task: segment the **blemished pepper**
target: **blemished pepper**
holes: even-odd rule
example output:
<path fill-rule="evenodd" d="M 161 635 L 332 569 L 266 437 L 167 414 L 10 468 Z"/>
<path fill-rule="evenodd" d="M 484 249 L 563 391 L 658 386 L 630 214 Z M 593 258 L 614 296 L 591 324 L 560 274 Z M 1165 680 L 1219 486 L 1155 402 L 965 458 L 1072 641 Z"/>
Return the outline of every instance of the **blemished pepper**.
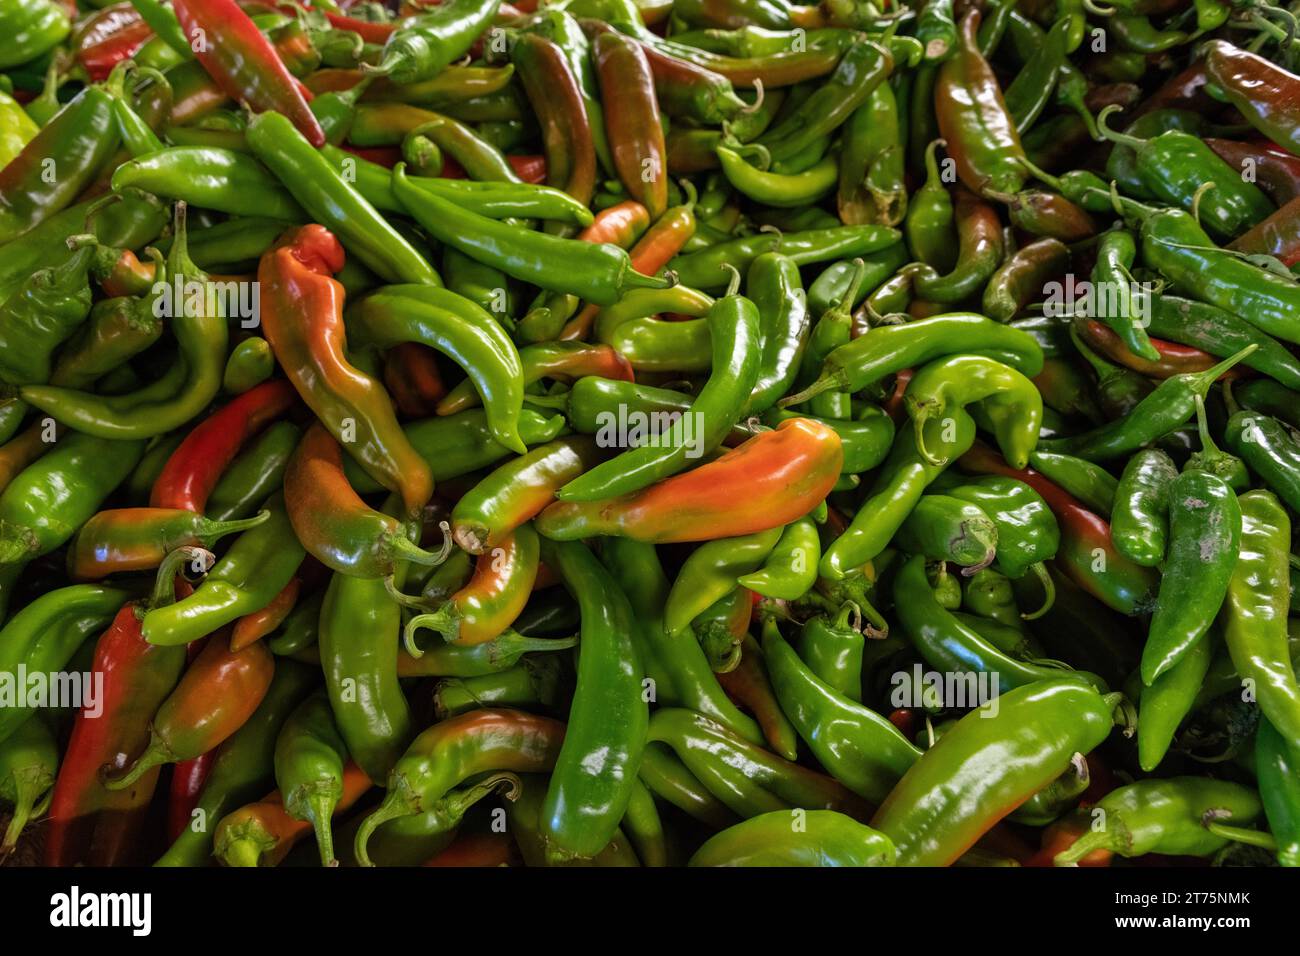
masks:
<path fill-rule="evenodd" d="M 750 743 L 705 716 L 681 708 L 661 708 L 650 718 L 649 739 L 653 744 L 667 744 L 689 771 L 710 794 L 738 816 L 747 818 L 778 810 L 788 811 L 793 808 L 834 810 L 862 820 L 868 810 L 863 800 L 834 779 L 783 759 L 761 747 Z"/>
<path fill-rule="evenodd" d="M 539 555 L 538 536 L 529 523 L 520 526 L 498 544 L 478 556 L 473 578 L 434 612 L 415 615 L 407 623 L 404 630 L 404 643 L 409 654 L 418 658 L 421 652 L 413 635 L 421 628 L 436 630 L 450 643 L 469 645 L 483 643 L 499 636 L 512 625 L 527 602 L 537 576 Z"/>
<path fill-rule="evenodd" d="M 1228 839 L 1213 832 L 1211 824 L 1246 825 L 1257 819 L 1263 811 L 1259 798 L 1254 791 L 1237 784 L 1199 777 L 1141 780 L 1114 790 L 1096 803 L 1094 811 L 1102 822 L 1100 828 L 1092 828 L 1053 859 L 1057 866 L 1073 865 L 1097 849 L 1105 849 L 1125 857 L 1156 853 L 1178 856 L 1207 856 L 1227 845 Z"/>
<path fill-rule="evenodd" d="M 274 750 L 280 729 L 296 706 L 309 695 L 319 679 L 317 670 L 291 660 L 278 659 L 269 687 L 251 716 L 214 751 L 210 769 L 186 827 L 154 865 L 162 867 L 203 866 L 210 864 L 214 832 L 220 820 L 237 807 L 263 793 L 274 781 Z"/>
<path fill-rule="evenodd" d="M 148 745 L 123 774 L 114 776 L 105 784 L 110 791 L 123 789 L 137 780 L 152 767 L 194 758 L 220 745 L 252 716 L 270 686 L 276 665 L 273 656 L 260 642 L 236 652 L 230 651 L 225 640 L 210 640 L 183 674 L 175 689 L 162 704 L 150 725 L 150 739 Z"/>
<path fill-rule="evenodd" d="M 292 818 L 310 823 L 315 832 L 322 866 L 335 866 L 331 819 L 343 796 L 345 767 L 348 762 L 347 748 L 335 725 L 327 694 L 322 690 L 314 694 L 296 708 L 282 727 L 276 740 L 274 758 L 276 785 L 283 798 L 283 808 Z"/>
<path fill-rule="evenodd" d="M 844 462 L 841 441 L 831 428 L 801 417 L 782 422 L 776 429 L 762 432 L 713 461 L 629 495 L 595 502 L 555 502 L 538 515 L 536 528 L 545 538 L 572 540 L 598 534 L 614 534 L 655 543 L 697 541 L 748 534 L 790 523 L 816 507 L 833 487 Z M 754 507 L 741 514 L 732 505 L 741 488 Z"/>
<path fill-rule="evenodd" d="M 1076 679 L 1057 677 L 1012 690 L 966 715 L 915 762 L 870 821 L 872 826 L 892 839 L 898 850 L 898 866 L 950 865 L 1011 811 L 1064 773 L 1076 753 L 1088 754 L 1109 736 L 1120 695 L 1104 696 Z"/>
<path fill-rule="evenodd" d="M 1154 568 L 1164 561 L 1169 539 L 1168 515 L 1171 487 L 1178 474 L 1178 469 L 1164 451 L 1157 449 L 1142 449 L 1132 456 L 1126 464 L 1115 493 L 1111 519 L 1112 541 L 1119 552 L 1140 565 Z"/>
<path fill-rule="evenodd" d="M 714 835 L 693 854 L 687 865 L 694 867 L 720 867 L 733 866 L 756 867 L 842 866 L 851 867 L 892 866 L 897 855 L 891 841 L 881 833 L 843 814 L 827 810 L 807 811 L 776 811 L 758 815 Z"/>
<path fill-rule="evenodd" d="M 1300 690 L 1288 651 L 1286 623 L 1289 603 L 1288 555 L 1290 547 L 1290 518 L 1271 492 L 1258 490 L 1239 496 L 1242 519 L 1239 557 L 1229 583 L 1223 613 L 1223 638 L 1239 675 L 1254 682 L 1254 694 L 1265 717 L 1288 742 L 1300 739 Z"/>
<path fill-rule="evenodd" d="M 996 556 L 998 542 L 997 527 L 979 505 L 943 494 L 926 494 L 918 501 L 894 537 L 894 543 L 904 551 L 923 555 L 932 560 L 949 561 L 960 566 L 969 575 L 990 565 Z"/>
<path fill-rule="evenodd" d="M 384 801 L 365 819 L 356 835 L 355 852 L 360 865 L 372 865 L 367 849 L 372 835 L 381 824 L 404 817 L 431 813 L 441 829 L 454 829 L 470 805 L 505 784 L 518 796 L 519 779 L 515 773 L 547 773 L 555 767 L 563 742 L 568 736 L 565 724 L 553 719 L 508 709 L 481 709 L 436 723 L 419 735 L 392 768 Z M 543 809 L 542 826 L 544 833 L 550 820 Z M 477 780 L 473 785 L 460 788 L 470 779 Z M 616 830 L 621 813 L 613 821 Z M 607 838 L 594 852 L 606 846 Z"/>
<path fill-rule="evenodd" d="M 1142 681 L 1149 687 L 1158 677 L 1179 663 L 1195 643 L 1202 640 L 1220 609 L 1232 578 L 1240 543 L 1242 516 L 1236 495 L 1224 480 L 1210 473 L 1187 469 L 1168 486 L 1169 543 L 1162 569 L 1162 579 L 1141 662 Z"/>
<path fill-rule="evenodd" d="M 222 558 L 214 565 L 202 584 L 188 597 L 167 606 L 155 608 L 143 616 L 142 633 L 150 643 L 169 645 L 187 644 L 264 607 L 284 588 L 299 567 L 305 554 L 295 535 L 281 496 L 277 493 L 264 504 L 268 517 L 242 533 Z"/>
<path fill-rule="evenodd" d="M 777 697 L 794 726 L 820 762 L 833 777 L 870 802 L 878 804 L 893 788 L 919 755 L 919 751 L 884 717 L 837 691 L 819 679 L 799 657 L 781 635 L 774 620 L 764 623 L 762 644 L 766 665 Z"/>

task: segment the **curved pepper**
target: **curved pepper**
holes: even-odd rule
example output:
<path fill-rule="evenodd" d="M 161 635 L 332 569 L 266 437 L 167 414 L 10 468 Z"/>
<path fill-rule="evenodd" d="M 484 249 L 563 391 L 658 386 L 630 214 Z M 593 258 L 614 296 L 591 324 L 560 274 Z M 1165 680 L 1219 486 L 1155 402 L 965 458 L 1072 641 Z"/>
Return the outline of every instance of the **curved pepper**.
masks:
<path fill-rule="evenodd" d="M 693 854 L 687 865 L 694 867 L 742 866 L 747 867 L 838 866 L 861 867 L 893 865 L 896 853 L 891 841 L 882 834 L 842 814 L 826 810 L 800 812 L 797 827 L 789 811 L 775 811 L 754 817 L 714 835 Z"/>
<path fill-rule="evenodd" d="M 599 534 L 614 534 L 657 543 L 709 540 L 752 533 L 787 524 L 807 513 L 824 499 L 837 479 L 844 460 L 840 438 L 828 427 L 803 419 L 791 419 L 770 431 L 765 431 L 713 461 L 629 495 L 595 502 L 555 502 L 538 515 L 536 526 L 541 535 L 557 540 L 573 540 Z M 742 513 L 734 507 L 736 497 L 742 493 L 750 504 Z"/>
<path fill-rule="evenodd" d="M 347 342 L 343 319 L 343 289 L 331 275 L 343 266 L 343 252 L 336 238 L 320 225 L 309 225 L 291 234 L 263 258 L 258 271 L 262 293 L 262 325 L 265 334 L 296 390 L 336 437 L 343 437 L 370 474 L 391 490 L 400 490 L 407 513 L 414 515 L 429 501 L 434 485 L 427 465 L 402 434 L 390 401 L 381 384 L 352 365 L 345 354 Z"/>

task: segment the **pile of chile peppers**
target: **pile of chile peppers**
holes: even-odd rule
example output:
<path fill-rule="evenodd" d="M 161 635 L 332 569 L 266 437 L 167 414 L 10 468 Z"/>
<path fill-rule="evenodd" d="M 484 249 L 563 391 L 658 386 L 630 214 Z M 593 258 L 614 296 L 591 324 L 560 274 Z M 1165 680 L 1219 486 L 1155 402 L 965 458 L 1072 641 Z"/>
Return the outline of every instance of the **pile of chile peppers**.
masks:
<path fill-rule="evenodd" d="M 51 0 L 13 0 L 0 13 L 0 859 L 54 866 L 454 865 L 478 859 L 542 866 L 838 866 L 1059 865 L 1239 859 L 1300 865 L 1300 719 L 1293 536 L 1300 492 L 1300 77 L 1288 33 L 1250 4 L 915 3 L 652 2 L 271 4 L 238 0 L 129 0 L 101 11 Z M 101 709 L 38 706 L 9 692 L 19 672 L 102 676 Z"/>

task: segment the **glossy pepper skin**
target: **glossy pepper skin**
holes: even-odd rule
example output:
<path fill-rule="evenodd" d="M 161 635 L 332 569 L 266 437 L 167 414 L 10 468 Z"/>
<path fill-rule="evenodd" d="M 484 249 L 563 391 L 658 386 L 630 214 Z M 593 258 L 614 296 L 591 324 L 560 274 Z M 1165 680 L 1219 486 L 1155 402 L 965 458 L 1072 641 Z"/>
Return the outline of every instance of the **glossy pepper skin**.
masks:
<path fill-rule="evenodd" d="M 776 811 L 751 818 L 714 835 L 693 854 L 688 863 L 692 867 L 755 866 L 844 866 L 859 867 L 892 865 L 896 855 L 892 842 L 882 834 L 842 814 L 826 810 L 815 810 L 800 814 L 801 823 L 795 826 L 791 812 Z"/>
<path fill-rule="evenodd" d="M 1296 154 L 1300 154 L 1300 136 L 1297 132 L 1294 92 L 1297 77 L 1262 57 L 1221 40 L 1210 40 L 1205 47 L 1205 74 L 1254 127 L 1269 140 L 1283 146 Z"/>
<path fill-rule="evenodd" d="M 818 678 L 783 638 L 774 621 L 764 623 L 762 643 L 764 658 L 778 700 L 802 738 L 829 773 L 864 799 L 877 804 L 886 797 L 920 754 L 889 721 L 857 702 L 841 694 Z"/>
<path fill-rule="evenodd" d="M 698 548 L 686 559 L 666 599 L 663 613 L 665 631 L 672 636 L 682 635 L 694 619 L 735 589 L 738 576 L 755 571 L 773 550 L 781 535 L 782 529 L 778 527 L 752 534 L 705 543 Z"/>
<path fill-rule="evenodd" d="M 1240 456 L 1254 473 L 1258 475 L 1272 492 L 1293 508 L 1300 502 L 1300 447 L 1285 424 L 1272 416 L 1248 410 L 1240 410 L 1231 415 L 1225 427 L 1224 440 L 1229 450 Z"/>
<path fill-rule="evenodd" d="M 422 814 L 431 814 L 441 830 L 455 827 L 469 805 L 503 785 L 518 794 L 519 779 L 514 773 L 545 773 L 553 770 L 566 734 L 566 725 L 553 719 L 507 709 L 483 709 L 438 722 L 418 736 L 393 767 L 384 801 L 366 818 L 356 835 L 356 857 L 361 866 L 373 865 L 367 852 L 372 833 L 386 821 Z M 457 790 L 467 779 L 480 775 L 478 784 Z"/>
<path fill-rule="evenodd" d="M 154 865 L 161 867 L 202 866 L 210 864 L 214 832 L 220 820 L 242 803 L 254 799 L 274 782 L 273 759 L 277 735 L 294 708 L 309 695 L 319 679 L 315 669 L 294 661 L 276 660 L 274 676 L 261 701 L 248 719 L 213 752 L 211 766 L 187 825 Z"/>
<path fill-rule="evenodd" d="M 417 658 L 421 652 L 413 637 L 418 628 L 436 629 L 448 642 L 464 645 L 480 644 L 498 637 L 513 623 L 526 604 L 537 577 L 539 554 L 538 536 L 529 523 L 517 528 L 498 545 L 478 556 L 473 577 L 434 612 L 416 615 L 405 625 L 404 638 L 408 652 Z"/>
<path fill-rule="evenodd" d="M 1111 515 L 1112 540 L 1117 550 L 1136 563 L 1154 568 L 1163 561 L 1168 547 L 1168 510 L 1172 484 L 1178 475 L 1177 468 L 1166 453 L 1158 449 L 1145 449 L 1136 453 L 1126 463 L 1114 496 L 1115 505 Z"/>
<path fill-rule="evenodd" d="M 749 743 L 705 716 L 679 708 L 661 708 L 650 718 L 649 739 L 653 744 L 666 744 L 706 790 L 735 815 L 746 819 L 763 813 L 796 808 L 833 810 L 862 820 L 868 811 L 865 802 L 837 781 L 781 758 L 759 746 Z"/>
<path fill-rule="evenodd" d="M 1207 856 L 1226 845 L 1227 839 L 1214 833 L 1207 825 L 1207 821 L 1237 825 L 1249 824 L 1261 815 L 1263 809 L 1255 792 L 1237 784 L 1200 777 L 1177 777 L 1168 779 L 1145 779 L 1119 788 L 1106 795 L 1097 805 L 1104 827 L 1086 833 L 1067 849 L 1056 855 L 1054 861 L 1057 866 L 1072 865 L 1101 847 L 1127 857 L 1155 853 L 1185 856 Z"/>
<path fill-rule="evenodd" d="M 504 331 L 485 311 L 466 298 L 448 290 L 407 284 L 388 286 L 367 295 L 348 310 L 347 325 L 357 346 L 384 349 L 412 341 L 444 352 L 464 368 L 482 398 L 494 436 L 504 446 L 521 454 L 525 449 L 518 436 L 518 419 L 523 403 L 524 372 L 520 356 Z"/>
<path fill-rule="evenodd" d="M 1240 676 L 1254 680 L 1256 698 L 1265 717 L 1287 741 L 1300 740 L 1300 693 L 1287 649 L 1286 621 L 1289 601 L 1288 558 L 1291 520 L 1270 491 L 1251 491 L 1239 497 L 1242 519 L 1240 554 L 1228 587 L 1223 620 L 1224 641 Z"/>
<path fill-rule="evenodd" d="M 348 482 L 343 467 L 342 448 L 318 421 L 304 435 L 285 469 L 283 506 L 297 544 L 334 571 L 365 578 L 382 577 L 392 573 L 396 562 L 407 559 L 431 566 L 440 563 L 443 557 L 420 549 L 406 537 L 412 521 L 400 521 L 367 505 Z"/>
<path fill-rule="evenodd" d="M 900 866 L 949 866 L 1009 812 L 1064 773 L 1075 753 L 1088 754 L 1110 734 L 1117 697 L 1105 697 L 1079 681 L 1057 677 L 1010 691 L 962 719 L 914 764 L 873 817 L 870 825 L 895 841 Z"/>
<path fill-rule="evenodd" d="M 186 37 L 207 37 L 207 42 L 193 50 L 195 56 L 228 96 L 238 101 L 246 102 L 256 111 L 277 111 L 291 118 L 294 124 L 313 145 L 319 147 L 325 143 L 325 137 L 300 89 L 270 42 L 234 0 L 179 0 L 173 7 Z"/>
<path fill-rule="evenodd" d="M 109 779 L 108 790 L 120 790 L 136 781 L 152 767 L 196 757 L 218 746 L 250 718 L 270 686 L 275 668 L 274 658 L 260 642 L 233 654 L 224 640 L 210 640 L 185 672 L 176 688 L 162 704 L 150 725 L 150 739 L 147 747 L 134 761 L 126 772 Z"/>
<path fill-rule="evenodd" d="M 567 541 L 599 534 L 613 534 L 653 543 L 696 541 L 747 534 L 790 523 L 816 506 L 833 487 L 844 462 L 841 441 L 832 429 L 806 419 L 791 419 L 772 431 L 765 431 L 713 461 L 629 495 L 595 502 L 554 502 L 539 515 L 535 526 L 543 537 Z M 755 507 L 741 514 L 731 506 L 741 486 Z"/>
<path fill-rule="evenodd" d="M 333 851 L 331 818 L 343 795 L 345 766 L 348 762 L 347 748 L 335 725 L 327 693 L 320 691 L 308 698 L 294 710 L 277 737 L 275 749 L 276 785 L 283 798 L 283 808 L 292 818 L 310 823 L 315 830 L 322 866 L 337 866 Z"/>
<path fill-rule="evenodd" d="M 90 312 L 90 291 L 86 275 L 93 253 L 89 246 L 67 253 L 60 265 L 35 272 L 0 308 L 0 380 L 11 385 L 37 384 L 50 381 L 54 353 L 62 343 L 73 335 Z"/>
<path fill-rule="evenodd" d="M 357 441 L 350 443 L 354 454 L 375 478 L 391 490 L 400 490 L 408 513 L 415 514 L 426 504 L 433 491 L 428 466 L 401 433 L 390 400 L 382 385 L 350 363 L 345 354 L 347 340 L 343 322 L 343 289 L 332 275 L 343 267 L 343 251 L 337 239 L 324 228 L 312 224 L 290 235 L 262 258 L 258 272 L 264 290 L 262 315 L 263 331 L 298 393 L 331 429 L 336 438 L 343 434 L 344 419 L 351 420 Z"/>
<path fill-rule="evenodd" d="M 94 580 L 119 572 L 150 569 L 158 566 L 169 551 L 182 546 L 209 547 L 222 537 L 258 526 L 270 516 L 266 513 L 246 519 L 228 522 L 214 522 L 197 513 L 181 509 L 143 508 L 125 508 L 98 512 L 79 529 L 71 544 L 68 555 L 68 574 L 75 580 Z"/>
<path fill-rule="evenodd" d="M 713 356 L 713 373 L 692 404 L 690 426 L 681 418 L 657 444 L 624 452 L 562 487 L 555 496 L 561 501 L 586 502 L 633 493 L 682 471 L 692 457 L 699 457 L 715 449 L 738 419 L 756 383 L 759 360 L 759 317 L 756 305 L 734 291 L 740 279 L 738 272 L 732 290 L 710 308 L 707 319 Z M 688 427 L 702 430 L 695 444 L 688 442 Z"/>
<path fill-rule="evenodd" d="M 1237 496 L 1224 480 L 1207 472 L 1186 470 L 1169 486 L 1169 545 L 1162 570 L 1162 579 L 1141 662 L 1141 677 L 1148 687 L 1162 674 L 1178 664 L 1196 642 L 1202 640 L 1223 603 L 1237 559 L 1243 518 Z"/>
<path fill-rule="evenodd" d="M 370 73 L 388 77 L 395 83 L 406 85 L 435 77 L 447 66 L 464 56 L 497 14 L 500 4 L 495 0 L 485 3 L 474 0 L 455 0 L 440 5 L 401 24 L 386 40 L 379 65 L 369 69 Z"/>
<path fill-rule="evenodd" d="M 938 117 L 940 130 L 950 149 L 961 181 L 972 191 L 982 193 L 990 190 L 1006 194 L 1017 193 L 1026 175 L 1019 161 L 1025 155 L 1014 122 L 1008 111 L 999 85 L 991 69 L 979 50 L 977 36 L 980 23 L 980 14 L 973 10 L 961 19 L 959 51 L 940 67 L 935 88 L 935 111 Z"/>
<path fill-rule="evenodd" d="M 1260 722 L 1256 737 L 1255 765 L 1261 800 L 1270 829 L 1277 843 L 1277 859 L 1282 866 L 1293 867 L 1300 865 L 1300 790 L 1297 781 L 1296 747 L 1288 743 L 1268 720 Z"/>
<path fill-rule="evenodd" d="M 608 102 L 617 102 L 617 109 L 605 112 L 605 123 L 614 164 L 621 180 L 631 196 L 645 206 L 653 222 L 667 209 L 667 171 L 666 150 L 650 64 L 638 43 L 622 34 L 602 32 L 593 42 L 593 53 L 602 96 Z"/>

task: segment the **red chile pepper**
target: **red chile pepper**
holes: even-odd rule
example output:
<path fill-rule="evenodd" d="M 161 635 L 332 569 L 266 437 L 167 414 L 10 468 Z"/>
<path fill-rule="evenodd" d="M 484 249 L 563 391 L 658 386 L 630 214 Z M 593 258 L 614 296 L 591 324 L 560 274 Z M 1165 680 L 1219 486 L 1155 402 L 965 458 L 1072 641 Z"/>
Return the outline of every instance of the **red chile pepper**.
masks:
<path fill-rule="evenodd" d="M 194 39 L 196 58 L 229 97 L 249 105 L 257 112 L 272 110 L 285 114 L 309 142 L 318 148 L 326 143 L 326 137 L 308 103 L 309 94 L 298 84 L 270 42 L 234 0 L 175 0 L 173 5 L 178 19 L 187 37 Z"/>
<path fill-rule="evenodd" d="M 464 645 L 481 644 L 500 636 L 510 627 L 528 602 L 538 575 L 539 539 L 531 524 L 524 524 L 517 528 L 495 547 L 479 555 L 470 581 L 440 606 L 436 612 L 416 615 L 405 625 L 404 638 L 408 654 L 417 658 L 423 653 L 414 639 L 415 632 L 421 628 L 438 630 L 449 643 Z"/>
<path fill-rule="evenodd" d="M 216 751 L 212 750 L 198 757 L 180 762 L 174 766 L 169 789 L 166 824 L 168 841 L 173 842 L 193 823 L 191 815 L 196 806 L 212 765 Z"/>
<path fill-rule="evenodd" d="M 701 541 L 754 533 L 793 522 L 821 503 L 834 486 L 843 464 L 843 449 L 838 435 L 829 427 L 809 419 L 797 418 L 784 421 L 776 429 L 765 431 L 713 461 L 623 497 L 591 502 L 558 502 L 545 509 L 535 522 L 542 535 L 558 540 L 572 540 L 606 533 L 656 543 Z M 749 503 L 743 510 L 734 506 L 741 497 Z"/>
<path fill-rule="evenodd" d="M 1269 144 L 1258 142 L 1244 142 L 1206 137 L 1202 140 L 1222 159 L 1235 170 L 1252 176 L 1255 183 L 1280 207 L 1300 195 L 1300 158 Z"/>
<path fill-rule="evenodd" d="M 92 15 L 79 27 L 73 46 L 74 57 L 85 68 L 90 79 L 95 82 L 105 79 L 118 62 L 131 58 L 153 35 L 153 31 L 136 10 L 127 1 L 105 7 Z"/>
<path fill-rule="evenodd" d="M 157 568 L 168 553 L 180 547 L 193 546 L 210 547 L 221 538 L 265 523 L 269 513 L 264 511 L 251 518 L 228 521 L 213 521 L 196 512 L 169 508 L 123 508 L 101 511 L 82 525 L 69 547 L 67 563 L 69 576 L 78 581 L 98 580 L 111 574 Z"/>
<path fill-rule="evenodd" d="M 328 567 L 341 573 L 359 577 L 378 578 L 391 574 L 397 562 L 405 560 L 422 565 L 438 565 L 445 555 L 431 554 L 412 544 L 406 535 L 406 525 L 367 506 L 349 483 L 343 469 L 342 449 L 323 426 L 316 422 L 304 435 L 286 468 L 284 484 L 285 504 L 293 530 L 307 551 Z"/>
<path fill-rule="evenodd" d="M 603 99 L 611 107 L 604 117 L 615 169 L 628 193 L 646 207 L 653 222 L 667 209 L 668 175 L 664 135 L 650 65 L 639 43 L 621 33 L 603 33 L 594 38 L 593 51 Z"/>
<path fill-rule="evenodd" d="M 1274 256 L 1289 268 L 1300 260 L 1300 195 L 1283 205 L 1274 213 L 1232 241 L 1227 248 L 1247 254 L 1262 254 Z"/>
<path fill-rule="evenodd" d="M 290 233 L 279 246 L 264 255 L 259 266 L 263 330 L 286 374 L 304 400 L 337 438 L 349 443 L 349 451 L 376 481 L 401 495 L 407 516 L 416 516 L 432 496 L 433 480 L 427 463 L 411 445 L 400 429 L 390 400 L 381 383 L 348 363 L 343 312 L 344 288 L 332 276 L 344 266 L 344 252 L 338 240 L 322 226 L 312 224 Z"/>
<path fill-rule="evenodd" d="M 287 381 L 276 380 L 264 383 L 244 393 L 195 427 L 173 453 L 153 485 L 150 500 L 152 508 L 182 509 L 202 514 L 205 509 L 207 500 L 225 470 L 247 441 L 290 408 L 297 396 L 293 388 Z"/>
<path fill-rule="evenodd" d="M 151 645 L 143 639 L 134 601 L 123 606 L 96 644 L 92 672 L 103 675 L 102 711 L 93 717 L 79 712 L 56 778 L 46 829 L 43 863 L 48 866 L 109 866 L 130 861 L 158 778 L 157 768 L 146 774 L 126 791 L 109 792 L 102 783 L 101 767 L 120 772 L 149 742 L 149 721 L 179 680 L 186 661 L 185 648 Z"/>
<path fill-rule="evenodd" d="M 512 50 L 512 60 L 541 127 L 545 146 L 548 184 L 561 189 L 588 206 L 595 190 L 597 174 L 596 158 L 590 122 L 584 102 L 580 82 L 574 74 L 564 53 L 557 44 L 540 35 L 527 33 L 517 39 Z"/>
<path fill-rule="evenodd" d="M 384 44 L 397 28 L 396 23 L 384 23 L 362 20 L 325 10 L 324 15 L 334 29 L 356 33 L 368 44 Z"/>
<path fill-rule="evenodd" d="M 113 776 L 105 785 L 109 791 L 119 791 L 130 786 L 156 766 L 197 757 L 215 748 L 243 725 L 256 709 L 270 685 L 276 667 L 271 653 L 261 642 L 237 652 L 232 652 L 223 633 L 217 632 L 185 672 L 175 689 L 160 706 L 150 725 L 148 745 L 124 774 Z"/>
<path fill-rule="evenodd" d="M 1160 579 L 1153 569 L 1141 566 L 1120 554 L 1112 544 L 1110 524 L 1104 519 L 1086 508 L 1076 499 L 1032 469 L 1018 470 L 1012 468 L 992 449 L 978 443 L 959 459 L 959 465 L 965 470 L 979 474 L 1000 474 L 1023 481 L 1040 494 L 1056 516 L 1061 532 L 1061 546 L 1056 555 L 1057 564 L 1087 592 L 1112 609 L 1130 615 L 1148 611 Z"/>
<path fill-rule="evenodd" d="M 1178 374 L 1204 372 L 1219 363 L 1220 359 L 1200 349 L 1165 340 L 1147 337 L 1160 357 L 1157 361 L 1146 360 L 1132 352 L 1112 329 L 1098 321 L 1088 320 L 1076 324 L 1085 342 L 1113 361 L 1151 378 L 1165 379 Z M 1246 372 L 1245 366 L 1229 369 L 1222 378 L 1234 379 L 1242 377 Z"/>

